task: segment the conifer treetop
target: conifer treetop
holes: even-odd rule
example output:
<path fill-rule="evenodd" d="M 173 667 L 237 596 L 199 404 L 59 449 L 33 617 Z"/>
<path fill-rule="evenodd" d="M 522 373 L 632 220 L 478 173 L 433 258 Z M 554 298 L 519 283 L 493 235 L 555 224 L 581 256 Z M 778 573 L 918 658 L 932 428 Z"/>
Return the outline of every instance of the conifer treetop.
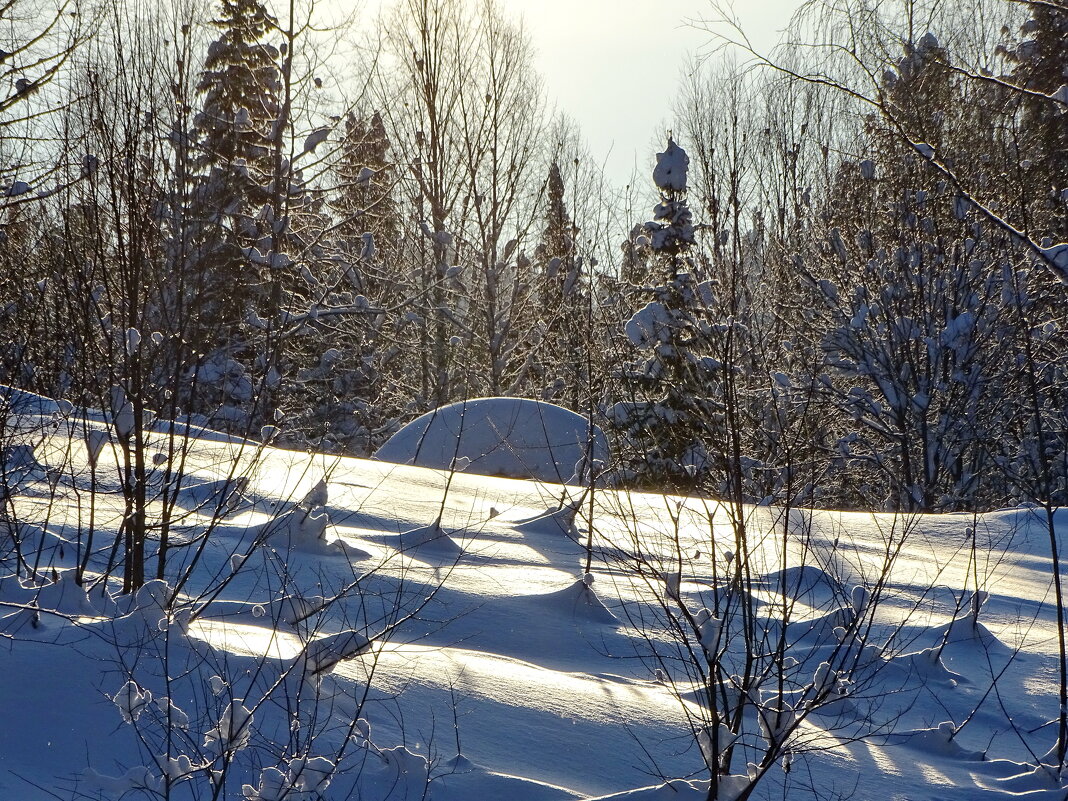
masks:
<path fill-rule="evenodd" d="M 209 47 L 197 90 L 204 98 L 202 110 L 196 120 L 206 152 L 202 160 L 207 164 L 228 164 L 240 159 L 255 161 L 265 155 L 272 124 L 278 112 L 279 75 L 276 61 L 279 56 L 278 49 L 264 40 L 277 27 L 277 23 L 259 0 L 221 0 L 221 14 L 210 23 L 222 33 Z"/>
<path fill-rule="evenodd" d="M 685 151 L 669 136 L 666 150 L 656 154 L 656 165 L 653 171 L 653 180 L 658 189 L 662 192 L 685 192 L 687 187 L 687 175 L 689 159 Z"/>
<path fill-rule="evenodd" d="M 669 136 L 666 150 L 656 155 L 656 165 L 653 171 L 653 179 L 660 193 L 660 201 L 653 209 L 654 220 L 644 223 L 643 228 L 653 251 L 670 255 L 678 255 L 694 244 L 694 229 L 691 212 L 686 199 L 687 174 L 689 159 L 684 150 Z"/>

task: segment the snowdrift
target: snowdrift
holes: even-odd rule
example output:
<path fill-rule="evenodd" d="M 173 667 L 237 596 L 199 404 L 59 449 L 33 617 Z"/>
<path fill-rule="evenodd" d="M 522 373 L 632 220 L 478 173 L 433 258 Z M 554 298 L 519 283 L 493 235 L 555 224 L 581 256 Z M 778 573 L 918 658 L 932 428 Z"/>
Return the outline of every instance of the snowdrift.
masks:
<path fill-rule="evenodd" d="M 469 400 L 448 405 L 427 413 L 408 424 L 382 445 L 373 457 L 382 461 L 440 469 L 456 469 L 474 474 L 574 484 L 586 483 L 591 463 L 606 462 L 608 450 L 606 440 L 600 429 L 594 425 L 591 433 L 587 419 L 564 408 L 545 402 L 526 399 L 494 397 Z"/>
<path fill-rule="evenodd" d="M 744 583 L 735 574 L 734 535 L 714 501 L 492 480 L 470 473 L 256 448 L 252 460 L 239 441 L 206 435 L 182 438 L 183 462 L 150 467 L 151 517 L 163 514 L 162 480 L 176 481 L 167 576 L 124 594 L 110 554 L 122 537 L 124 502 L 114 448 L 94 448 L 104 415 L 24 396 L 0 460 L 7 495 L 0 519 L 0 645 L 6 680 L 0 683 L 0 798 L 208 798 L 304 801 L 359 798 L 387 801 L 565 801 L 581 798 L 694 801 L 710 795 L 705 753 L 716 739 L 737 749 L 730 775 L 719 777 L 717 801 L 736 800 L 762 770 L 751 799 L 888 798 L 966 801 L 1017 797 L 1063 799 L 1067 784 L 1050 763 L 1056 696 L 1056 616 L 1049 603 L 1048 545 L 1028 508 L 971 516 L 914 516 L 904 532 L 891 515 L 809 511 L 784 544 L 781 509 L 746 509 L 753 573 Z M 709 695 L 696 667 L 766 658 L 774 674 L 741 695 L 731 674 L 714 695 L 744 711 L 737 732 L 703 727 L 698 716 Z M 509 402 L 539 413 L 488 418 L 449 458 L 496 454 L 485 438 L 506 423 L 513 466 L 538 464 L 522 445 L 559 432 L 540 403 Z M 904 539 L 900 555 L 882 572 L 877 565 L 889 532 Z M 540 466 L 584 455 L 577 436 Z M 755 625 L 752 651 L 736 636 L 743 617 Z M 758 762 L 772 741 L 787 744 L 773 761 Z M 159 542 L 154 534 L 146 544 L 150 567 Z M 977 566 L 974 557 L 990 552 L 998 558 Z"/>

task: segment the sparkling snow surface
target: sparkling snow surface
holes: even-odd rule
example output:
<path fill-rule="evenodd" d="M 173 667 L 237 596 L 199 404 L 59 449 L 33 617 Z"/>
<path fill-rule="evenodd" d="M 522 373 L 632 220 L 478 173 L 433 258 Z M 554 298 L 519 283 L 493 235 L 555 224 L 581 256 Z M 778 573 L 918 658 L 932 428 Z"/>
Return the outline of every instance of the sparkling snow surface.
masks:
<path fill-rule="evenodd" d="M 588 498 L 579 487 L 444 472 L 392 463 L 295 454 L 211 436 L 193 442 L 180 499 L 173 567 L 188 564 L 215 500 L 225 497 L 226 518 L 212 530 L 179 600 L 215 598 L 199 616 L 165 612 L 169 586 L 153 581 L 131 598 L 69 582 L 79 535 L 87 527 L 91 453 L 81 425 L 48 427 L 62 409 L 24 407 L 20 425 L 46 427 L 9 500 L 24 522 L 19 537 L 45 554 L 38 588 L 15 576 L 8 558 L 0 585 L 0 710 L 0 799 L 159 797 L 169 776 L 172 798 L 195 797 L 199 755 L 235 754 L 222 798 L 424 798 L 438 801 L 571 799 L 611 794 L 633 800 L 705 798 L 701 760 L 685 719 L 694 701 L 679 681 L 673 690 L 641 655 L 667 634 L 639 637 L 634 625 L 656 593 L 676 592 L 695 605 L 732 557 L 727 514 L 712 501 L 596 491 L 593 571 L 584 577 Z M 824 512 L 784 519 L 774 508 L 746 509 L 758 580 L 751 589 L 757 606 L 773 607 L 783 585 L 798 599 L 787 635 L 802 639 L 830 626 L 826 598 L 844 609 L 863 604 L 887 548 L 901 547 L 876 617 L 900 625 L 900 645 L 871 684 L 842 703 L 878 699 L 870 715 L 887 717 L 886 735 L 855 742 L 826 716 L 811 715 L 797 733 L 801 747 L 789 777 L 788 798 L 928 799 L 1063 798 L 1065 790 L 1029 765 L 1054 743 L 1057 645 L 1045 535 L 1033 511 L 915 517 Z M 111 447 L 102 447 L 96 461 L 94 570 L 104 562 L 123 513 Z M 640 551 L 678 571 L 671 518 L 677 518 L 683 577 L 636 577 L 626 556 Z M 316 738 L 308 751 L 271 755 L 269 744 L 288 737 L 292 718 L 308 715 Z M 960 614 L 978 575 L 987 597 L 975 629 Z M 786 775 L 777 766 L 758 786 L 754 799 L 783 798 Z M 263 697 L 297 699 L 315 692 L 316 708 L 291 710 Z M 558 512 L 564 499 L 579 507 L 573 525 Z M 802 555 L 795 534 L 802 525 L 810 532 Z M 67 465 L 51 489 L 48 467 Z M 971 530 L 981 546 L 972 563 Z M 389 630 L 369 645 L 363 636 Z M 232 481 L 235 464 L 248 480 Z M 663 778 L 688 780 L 664 788 Z"/>

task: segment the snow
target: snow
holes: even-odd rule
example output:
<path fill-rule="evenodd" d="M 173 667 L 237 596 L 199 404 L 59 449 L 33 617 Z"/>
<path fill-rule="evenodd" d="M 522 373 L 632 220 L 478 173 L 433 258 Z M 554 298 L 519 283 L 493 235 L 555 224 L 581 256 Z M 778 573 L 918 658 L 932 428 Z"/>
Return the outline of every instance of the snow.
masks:
<path fill-rule="evenodd" d="M 252 735 L 253 713 L 239 701 L 235 700 L 228 704 L 219 719 L 218 724 L 205 735 L 203 748 L 209 753 L 228 754 L 244 749 L 249 744 Z"/>
<path fill-rule="evenodd" d="M 313 676 L 319 676 L 332 671 L 338 663 L 346 659 L 350 659 L 368 650 L 371 644 L 367 637 L 357 631 L 349 630 L 314 639 L 310 642 L 300 656 Z"/>
<path fill-rule="evenodd" d="M 935 154 L 935 148 L 928 144 L 923 142 L 913 142 L 912 145 L 915 150 L 925 159 L 930 160 L 934 158 Z"/>
<path fill-rule="evenodd" d="M 384 461 L 447 470 L 454 467 L 471 473 L 577 484 L 583 472 L 575 467 L 591 461 L 587 449 L 591 436 L 587 420 L 578 414 L 546 402 L 514 398 L 480 398 L 444 406 L 421 416 L 398 431 L 375 453 L 375 458 Z M 603 434 L 595 425 L 592 432 L 593 460 L 605 461 L 608 446 Z"/>
<path fill-rule="evenodd" d="M 256 447 L 255 468 L 232 474 L 246 446 L 221 436 L 188 440 L 169 575 L 127 595 L 100 575 L 122 523 L 124 506 L 114 452 L 104 447 L 95 454 L 94 542 L 84 585 L 76 583 L 74 570 L 88 522 L 90 460 L 83 426 L 102 431 L 105 414 L 83 421 L 72 407 L 20 395 L 16 437 L 31 437 L 34 468 L 12 489 L 0 535 L 40 561 L 34 569 L 0 549 L 0 644 L 6 679 L 0 683 L 0 797 L 33 800 L 73 797 L 211 797 L 243 799 L 382 799 L 555 801 L 590 797 L 645 801 L 706 799 L 710 790 L 704 765 L 715 745 L 733 742 L 740 756 L 719 782 L 719 800 L 741 797 L 759 775 L 753 799 L 826 797 L 938 799 L 1063 798 L 1065 789 L 1048 764 L 1056 699 L 1056 618 L 1050 602 L 1047 542 L 1032 509 L 1020 508 L 982 515 L 925 515 L 903 520 L 890 515 L 792 510 L 786 522 L 774 507 L 747 507 L 748 556 L 759 569 L 743 592 L 731 582 L 737 548 L 726 512 L 709 499 L 669 498 L 478 475 L 475 449 L 465 473 Z M 766 630 L 763 648 L 787 642 L 786 681 L 750 688 L 747 730 L 706 729 L 693 670 L 707 659 L 732 659 L 730 604 L 745 598 Z M 681 663 L 671 629 L 657 627 L 665 599 L 681 614 L 698 661 Z M 784 739 L 791 750 L 762 773 L 758 748 Z M 894 626 L 894 641 L 849 642 L 859 619 L 874 634 Z M 891 540 L 901 554 L 881 581 L 880 559 Z M 639 552 L 652 559 L 644 575 L 628 569 Z M 783 549 L 783 522 L 805 540 Z M 785 598 L 789 600 L 790 625 L 775 623 Z M 983 565 L 970 560 L 973 540 L 982 547 Z M 1068 531 L 1068 517 L 1057 512 L 1058 536 Z M 67 467 L 53 488 L 47 476 L 63 464 Z M 69 424 L 52 425 L 63 408 Z"/>
<path fill-rule="evenodd" d="M 119 710 L 123 720 L 129 723 L 136 721 L 152 700 L 151 690 L 142 691 L 133 680 L 128 680 L 112 699 Z"/>
<path fill-rule="evenodd" d="M 273 767 L 265 768 L 261 773 L 256 787 L 247 784 L 242 787 L 242 796 L 253 801 L 312 801 L 322 797 L 329 785 L 336 765 L 328 759 L 322 756 L 310 758 L 299 758 L 291 760 L 285 772 Z"/>
<path fill-rule="evenodd" d="M 669 139 L 665 151 L 656 154 L 656 164 L 653 171 L 653 180 L 659 190 L 681 192 L 686 190 L 687 182 L 687 172 L 689 164 L 689 158 L 685 151 L 675 143 L 673 139 Z"/>
<path fill-rule="evenodd" d="M 1052 246 L 1041 249 L 1042 255 L 1057 272 L 1063 280 L 1068 281 L 1068 243 L 1059 243 Z"/>
<path fill-rule="evenodd" d="M 671 335 L 672 314 L 660 301 L 651 301 L 642 308 L 635 312 L 625 326 L 625 332 L 632 345 L 637 348 L 649 348 L 661 343 L 667 343 Z"/>
<path fill-rule="evenodd" d="M 59 403 L 28 392 L 0 384 L 0 414 L 6 430 L 10 428 L 24 429 L 41 425 L 47 419 L 61 414 L 61 407 Z"/>
<path fill-rule="evenodd" d="M 128 355 L 132 355 L 138 350 L 141 340 L 140 332 L 136 328 L 132 327 L 127 329 L 125 341 L 126 351 Z"/>
<path fill-rule="evenodd" d="M 30 188 L 29 184 L 23 181 L 16 180 L 12 182 L 5 192 L 6 196 L 11 197 L 15 197 L 20 196 L 29 192 Z"/>
<path fill-rule="evenodd" d="M 115 430 L 120 438 L 128 437 L 133 430 L 135 421 L 133 404 L 127 399 L 124 389 L 117 385 L 111 388 L 111 405 L 112 419 Z"/>
<path fill-rule="evenodd" d="M 320 127 L 309 134 L 305 139 L 302 150 L 303 153 L 310 153 L 315 151 L 317 147 L 327 140 L 331 131 L 330 127 Z"/>

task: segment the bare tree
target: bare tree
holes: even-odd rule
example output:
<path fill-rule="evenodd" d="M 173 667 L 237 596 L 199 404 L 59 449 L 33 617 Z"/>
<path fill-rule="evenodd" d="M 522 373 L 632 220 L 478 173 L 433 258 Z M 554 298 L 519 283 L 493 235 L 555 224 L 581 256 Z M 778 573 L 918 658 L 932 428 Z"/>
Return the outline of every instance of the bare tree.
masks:
<path fill-rule="evenodd" d="M 966 11 L 912 0 L 900 3 L 854 4 L 805 4 L 791 31 L 791 43 L 808 55 L 802 59 L 758 53 L 728 14 L 720 14 L 719 41 L 738 47 L 755 62 L 793 80 L 826 89 L 850 106 L 878 157 L 856 152 L 855 174 L 870 182 L 894 171 L 910 176 L 891 206 L 900 217 L 885 229 L 894 240 L 918 245 L 871 250 L 880 237 L 875 227 L 862 225 L 857 240 L 873 270 L 904 252 L 916 286 L 891 297 L 901 281 L 874 281 L 879 296 L 839 295 L 833 282 L 821 285 L 819 294 L 840 310 L 840 333 L 826 341 L 849 365 L 878 364 L 878 349 L 852 347 L 870 333 L 935 320 L 937 363 L 912 359 L 880 371 L 930 380 L 933 393 L 924 392 L 922 381 L 905 387 L 886 383 L 872 409 L 897 410 L 885 416 L 888 436 L 898 438 L 897 459 L 910 452 L 913 504 L 941 503 L 922 487 L 942 473 L 965 485 L 983 471 L 987 489 L 976 491 L 977 504 L 1002 491 L 1037 501 L 1050 512 L 1063 480 L 1061 421 L 1053 419 L 1064 370 L 1052 355 L 1062 309 L 1068 243 L 1064 243 L 1063 158 L 1065 99 L 1059 87 L 1063 79 L 1048 68 L 1063 53 L 1066 12 L 1063 2 L 985 3 Z M 972 421 L 989 417 L 966 400 L 970 376 L 1001 406 L 994 429 L 983 434 Z M 1057 620 L 1063 624 L 1064 604 L 1059 548 L 1050 513 L 1046 515 Z M 1059 775 L 1064 770 L 1067 729 L 1064 711 L 1059 714 L 1057 743 L 1047 758 Z M 919 311 L 933 281 L 955 300 L 932 315 Z M 827 250 L 847 264 L 852 246 L 841 229 L 826 231 Z M 1060 624 L 1059 694 L 1063 711 L 1068 684 L 1063 628 Z M 1025 42 L 1006 46 L 999 31 L 1022 23 Z M 988 387 L 990 369 L 1001 358 L 1012 359 Z M 960 234 L 938 245 L 937 238 L 955 227 Z M 886 318 L 864 320 L 866 313 L 891 310 Z M 927 255 L 939 262 L 929 274 L 922 264 Z M 966 338 L 953 342 L 958 326 L 969 329 Z M 939 370 L 954 365 L 950 382 Z M 932 401 L 941 409 L 933 418 L 929 413 Z"/>

